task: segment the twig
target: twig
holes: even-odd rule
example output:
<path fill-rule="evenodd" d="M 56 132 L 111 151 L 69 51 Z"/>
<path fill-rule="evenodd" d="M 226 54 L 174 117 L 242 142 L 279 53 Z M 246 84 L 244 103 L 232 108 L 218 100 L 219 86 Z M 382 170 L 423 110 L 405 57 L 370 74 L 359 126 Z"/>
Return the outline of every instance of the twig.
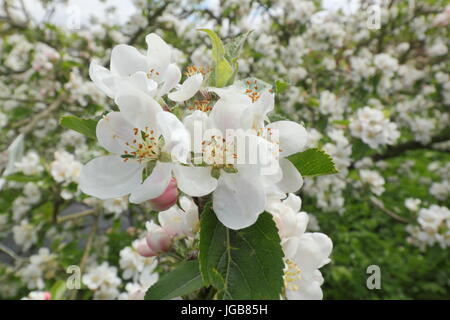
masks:
<path fill-rule="evenodd" d="M 80 266 L 79 264 L 81 274 L 83 273 L 88 260 L 93 243 L 95 236 L 97 232 L 98 224 L 100 215 L 98 213 L 96 216 L 93 224 L 87 241 L 84 250 L 83 255 L 80 262 Z M 71 295 L 70 300 L 76 300 L 77 296 L 78 290 L 73 290 L 72 294 Z"/>
<path fill-rule="evenodd" d="M 51 104 L 50 103 L 49 107 L 43 110 L 39 113 L 34 116 L 29 123 L 19 131 L 25 135 L 32 131 L 36 125 L 40 120 L 45 118 L 58 108 L 61 102 L 63 101 L 64 97 L 65 96 L 61 95 Z"/>
<path fill-rule="evenodd" d="M 95 212 L 97 211 L 93 209 L 89 209 L 83 211 L 58 217 L 57 222 L 58 224 L 61 223 L 71 220 L 77 219 L 83 217 L 97 213 Z"/>
<path fill-rule="evenodd" d="M 399 216 L 393 212 L 387 209 L 382 202 L 378 199 L 372 196 L 371 195 L 370 200 L 378 209 L 387 214 L 396 220 L 403 223 L 408 223 L 410 222 L 406 219 Z"/>
<path fill-rule="evenodd" d="M 1 251 L 8 255 L 16 261 L 20 261 L 25 259 L 20 257 L 14 252 L 14 251 L 7 247 L 1 244 L 0 245 L 0 251 Z"/>

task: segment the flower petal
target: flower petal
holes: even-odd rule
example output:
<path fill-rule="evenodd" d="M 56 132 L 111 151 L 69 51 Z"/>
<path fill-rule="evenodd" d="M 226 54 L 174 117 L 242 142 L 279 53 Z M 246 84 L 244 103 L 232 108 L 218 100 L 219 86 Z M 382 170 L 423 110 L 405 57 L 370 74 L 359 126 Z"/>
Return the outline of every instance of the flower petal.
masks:
<path fill-rule="evenodd" d="M 280 153 L 281 157 L 285 157 L 290 155 L 301 151 L 305 147 L 307 140 L 307 133 L 304 127 L 296 122 L 283 120 L 271 123 L 266 127 L 272 130 L 277 130 L 278 134 L 281 152 Z"/>
<path fill-rule="evenodd" d="M 163 111 L 157 114 L 157 119 L 159 126 L 160 131 L 164 138 L 164 147 L 163 151 L 168 153 L 172 156 L 172 160 L 175 160 L 186 164 L 188 154 L 190 151 L 190 136 L 187 130 L 177 117 L 172 113 Z"/>
<path fill-rule="evenodd" d="M 117 94 L 115 101 L 124 117 L 130 124 L 142 130 L 146 127 L 156 130 L 157 127 L 156 114 L 162 111 L 161 107 L 153 98 L 141 91 L 128 85 L 124 85 Z"/>
<path fill-rule="evenodd" d="M 124 151 L 129 149 L 125 143 L 130 142 L 134 139 L 133 130 L 133 126 L 125 120 L 120 112 L 110 112 L 102 119 L 97 123 L 96 132 L 97 138 L 100 145 L 104 148 L 110 152 L 118 154 L 124 153 Z"/>
<path fill-rule="evenodd" d="M 193 167 L 178 165 L 174 166 L 174 167 L 174 172 L 178 187 L 180 190 L 189 195 L 195 197 L 205 196 L 215 190 L 217 186 L 217 180 L 211 176 L 211 167 Z"/>
<path fill-rule="evenodd" d="M 264 189 L 258 179 L 251 180 L 238 173 L 232 174 L 221 172 L 217 188 L 213 194 L 213 209 L 221 223 L 230 229 L 237 230 L 248 227 L 256 222 L 260 213 L 264 211 L 266 199 Z"/>
<path fill-rule="evenodd" d="M 167 188 L 172 177 L 171 173 L 172 169 L 172 164 L 158 161 L 152 172 L 139 187 L 132 192 L 128 200 L 132 203 L 141 203 L 148 200 L 153 199 L 161 195 Z"/>
<path fill-rule="evenodd" d="M 142 54 L 135 48 L 128 45 L 121 44 L 114 47 L 111 53 L 111 71 L 117 74 L 122 77 L 130 76 L 135 73 L 139 71 L 148 72 L 149 68 L 149 64 L 146 57 Z"/>
<path fill-rule="evenodd" d="M 312 272 L 326 264 L 330 261 L 329 256 L 331 253 L 333 245 L 331 239 L 323 233 L 304 233 L 299 239 L 297 251 L 293 259 L 301 270 L 303 270 L 306 272 Z"/>
<path fill-rule="evenodd" d="M 172 100 L 177 102 L 181 102 L 187 100 L 191 98 L 197 93 L 201 86 L 203 81 L 203 77 L 202 74 L 198 73 L 186 79 L 181 86 L 178 91 L 170 93 L 167 97 Z"/>
<path fill-rule="evenodd" d="M 119 157 L 111 155 L 113 156 L 104 156 L 96 158 L 87 163 L 81 170 L 79 182 L 80 189 L 85 193 L 103 200 L 113 198 L 117 198 L 128 194 L 136 189 L 140 185 L 142 178 L 142 172 L 143 168 L 137 161 L 125 161 Z"/>
<path fill-rule="evenodd" d="M 171 62 L 171 55 L 172 51 L 165 41 L 155 33 L 152 33 L 147 35 L 145 39 L 148 47 L 147 53 L 147 57 L 153 62 L 157 63 L 157 65 L 160 69 L 159 72 L 163 72 Z"/>
<path fill-rule="evenodd" d="M 298 191 L 302 187 L 303 183 L 303 179 L 300 173 L 294 165 L 288 160 L 282 157 L 279 161 L 280 166 L 282 170 L 283 175 L 281 181 L 279 181 L 277 185 L 282 191 L 286 193 L 290 193 Z"/>
<path fill-rule="evenodd" d="M 154 96 L 156 92 L 158 87 L 157 82 L 153 80 L 148 78 L 146 73 L 142 71 L 139 71 L 133 74 L 132 74 L 128 80 L 129 83 L 136 88 L 150 95 L 150 96 Z"/>
<path fill-rule="evenodd" d="M 158 96 L 160 97 L 166 94 L 178 85 L 178 84 L 181 79 L 181 72 L 179 68 L 174 64 L 170 64 L 166 69 L 165 73 L 164 74 L 159 80 L 159 82 L 163 82 L 163 84 L 161 88 L 160 88 L 158 92 Z"/>
<path fill-rule="evenodd" d="M 111 71 L 100 65 L 95 61 L 91 61 L 89 69 L 89 74 L 90 78 L 98 88 L 104 92 L 109 98 L 114 98 L 115 92 L 116 82 L 116 78 L 111 72 Z"/>
<path fill-rule="evenodd" d="M 210 114 L 210 118 L 211 118 L 216 128 L 219 128 L 225 137 L 226 129 L 249 129 L 247 128 L 243 128 L 241 119 L 249 104 L 243 104 L 237 103 L 228 99 L 220 98 L 215 104 Z"/>

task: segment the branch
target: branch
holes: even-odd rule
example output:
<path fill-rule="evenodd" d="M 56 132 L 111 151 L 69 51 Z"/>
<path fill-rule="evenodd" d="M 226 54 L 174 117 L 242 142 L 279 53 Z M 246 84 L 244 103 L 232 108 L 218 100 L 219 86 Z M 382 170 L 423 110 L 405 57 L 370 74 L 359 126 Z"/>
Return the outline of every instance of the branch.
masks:
<path fill-rule="evenodd" d="M 372 203 L 379 209 L 383 212 L 387 214 L 396 220 L 403 223 L 408 223 L 410 222 L 406 219 L 399 216 L 393 212 L 389 210 L 384 206 L 383 202 L 376 198 L 372 196 L 370 198 L 371 203 Z"/>
<path fill-rule="evenodd" d="M 380 154 L 376 154 L 372 156 L 373 161 L 383 160 L 391 158 L 396 157 L 410 150 L 425 149 L 429 149 L 433 144 L 450 140 L 450 132 L 446 132 L 439 135 L 433 137 L 429 143 L 425 144 L 415 141 L 409 141 L 395 146 L 391 146 L 387 148 L 386 152 Z"/>
<path fill-rule="evenodd" d="M 93 224 L 87 241 L 84 250 L 83 255 L 81 259 L 79 267 L 80 267 L 81 274 L 83 273 L 88 260 L 93 243 L 95 236 L 97 232 L 99 219 L 100 215 L 96 215 L 96 216 Z M 77 296 L 78 290 L 73 290 L 70 300 L 76 300 Z"/>
<path fill-rule="evenodd" d="M 83 211 L 71 214 L 65 215 L 61 217 L 58 217 L 57 222 L 58 224 L 61 223 L 72 220 L 91 215 L 96 213 L 96 210 L 92 209 L 88 209 Z"/>
<path fill-rule="evenodd" d="M 0 245 L 0 251 L 4 252 L 6 254 L 12 258 L 16 261 L 20 261 L 25 259 L 20 257 L 14 252 L 14 251 L 5 246 L 1 244 Z"/>
<path fill-rule="evenodd" d="M 45 118 L 48 116 L 55 110 L 59 107 L 65 96 L 61 95 L 51 104 L 50 103 L 49 107 L 43 110 L 32 118 L 31 121 L 27 119 L 25 120 L 29 123 L 27 125 L 21 128 L 20 132 L 24 134 L 25 135 L 32 131 L 36 125 L 40 120 Z M 15 126 L 16 127 L 20 125 L 18 123 L 22 124 L 22 122 L 18 122 Z"/>

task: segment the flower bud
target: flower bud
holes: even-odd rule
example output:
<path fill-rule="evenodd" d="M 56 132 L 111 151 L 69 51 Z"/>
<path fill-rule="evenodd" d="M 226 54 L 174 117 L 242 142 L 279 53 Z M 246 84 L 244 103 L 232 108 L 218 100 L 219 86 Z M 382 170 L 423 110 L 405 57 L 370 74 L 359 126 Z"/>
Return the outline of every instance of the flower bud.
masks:
<path fill-rule="evenodd" d="M 146 238 L 142 238 L 144 239 L 140 239 L 138 244 L 136 248 L 138 254 L 144 257 L 152 257 L 156 255 L 155 253 L 147 244 Z"/>
<path fill-rule="evenodd" d="M 149 248 L 155 253 L 166 252 L 170 249 L 171 241 L 172 240 L 170 236 L 164 229 L 157 225 L 153 223 L 147 223 L 147 227 L 148 233 L 146 237 L 146 242 Z"/>
<path fill-rule="evenodd" d="M 172 178 L 172 179 L 169 184 L 165 191 L 158 197 L 150 200 L 149 201 L 153 210 L 158 211 L 163 211 L 168 209 L 173 206 L 177 202 L 178 192 L 176 182 L 176 180 Z"/>
<path fill-rule="evenodd" d="M 51 293 L 46 291 L 47 292 L 44 292 L 43 296 L 44 300 L 51 300 L 52 296 L 51 297 Z"/>

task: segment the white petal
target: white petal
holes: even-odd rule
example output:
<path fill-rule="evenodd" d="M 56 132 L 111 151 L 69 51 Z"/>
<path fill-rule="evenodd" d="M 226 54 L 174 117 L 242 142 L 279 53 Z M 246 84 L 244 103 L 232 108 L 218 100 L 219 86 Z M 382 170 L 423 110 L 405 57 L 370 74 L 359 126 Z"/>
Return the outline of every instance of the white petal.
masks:
<path fill-rule="evenodd" d="M 174 64 L 170 64 L 167 68 L 163 76 L 158 80 L 163 83 L 162 87 L 160 88 L 158 92 L 158 96 L 160 97 L 164 95 L 176 87 L 181 79 L 181 72 L 179 68 Z"/>
<path fill-rule="evenodd" d="M 187 100 L 191 98 L 197 93 L 201 86 L 203 81 L 203 77 L 202 74 L 198 73 L 194 75 L 185 80 L 181 86 L 178 91 L 170 93 L 167 97 L 172 100 L 177 102 L 181 102 Z"/>
<path fill-rule="evenodd" d="M 194 153 L 198 154 L 202 152 L 202 147 L 203 135 L 204 131 L 208 129 L 208 124 L 209 120 L 208 116 L 204 111 L 196 110 L 191 114 L 187 116 L 183 119 L 183 123 L 185 127 L 188 131 L 191 139 L 191 148 Z"/>
<path fill-rule="evenodd" d="M 134 139 L 133 130 L 133 126 L 125 120 L 120 112 L 110 112 L 102 119 L 97 123 L 96 132 L 97 138 L 100 145 L 104 148 L 110 152 L 118 154 L 123 154 L 125 150 L 129 150 L 125 143 L 130 142 Z"/>
<path fill-rule="evenodd" d="M 247 126 L 252 128 L 256 130 L 264 127 L 264 122 L 267 118 L 267 114 L 272 111 L 273 111 L 274 107 L 274 95 L 267 90 L 266 90 L 261 93 L 260 99 L 251 104 L 248 110 L 244 115 L 244 121 Z"/>
<path fill-rule="evenodd" d="M 157 120 L 159 125 L 160 131 L 164 138 L 164 152 L 171 154 L 173 160 L 180 161 L 178 162 L 186 163 L 188 154 L 190 151 L 190 137 L 188 132 L 184 126 L 176 116 L 172 113 L 163 111 L 157 114 Z"/>
<path fill-rule="evenodd" d="M 148 200 L 153 199 L 161 195 L 167 188 L 172 177 L 171 173 L 172 169 L 172 163 L 164 163 L 158 161 L 152 172 L 139 187 L 130 194 L 129 201 L 132 203 L 141 203 Z"/>
<path fill-rule="evenodd" d="M 143 168 L 137 161 L 125 161 L 117 156 L 103 156 L 94 159 L 87 163 L 81 170 L 79 182 L 80 189 L 87 194 L 102 199 L 117 198 L 128 194 L 136 189 L 140 185 L 142 178 L 142 172 Z"/>
<path fill-rule="evenodd" d="M 115 101 L 117 104 L 125 119 L 134 126 L 142 130 L 146 127 L 156 130 L 157 127 L 156 114 L 162 111 L 161 107 L 153 98 L 141 91 L 128 85 L 124 85 L 122 89 L 117 94 Z"/>
<path fill-rule="evenodd" d="M 89 68 L 89 74 L 90 78 L 98 88 L 104 92 L 109 98 L 114 98 L 115 92 L 116 77 L 111 73 L 111 71 L 100 65 L 96 61 L 92 61 Z"/>
<path fill-rule="evenodd" d="M 320 285 L 321 283 L 314 278 L 314 273 L 306 273 L 302 271 L 300 279 L 293 283 L 298 286 L 298 290 L 294 290 L 286 289 L 286 297 L 290 300 L 320 300 L 324 297 Z"/>
<path fill-rule="evenodd" d="M 197 197 L 204 196 L 210 193 L 216 189 L 217 185 L 217 180 L 211 176 L 211 167 L 193 167 L 178 165 L 174 166 L 174 173 L 177 181 L 177 185 L 180 190 L 185 193 L 191 196 Z"/>
<path fill-rule="evenodd" d="M 296 192 L 301 188 L 303 184 L 303 180 L 301 174 L 293 164 L 288 160 L 282 157 L 279 162 L 281 168 L 283 173 L 283 176 L 280 182 L 277 184 L 282 191 L 286 193 Z"/>
<path fill-rule="evenodd" d="M 121 44 L 114 47 L 111 53 L 111 71 L 123 77 L 130 76 L 136 72 L 141 71 L 148 72 L 149 68 L 149 65 L 146 57 L 142 54 L 135 48 L 128 45 Z"/>
<path fill-rule="evenodd" d="M 285 204 L 289 206 L 294 212 L 299 212 L 301 208 L 302 202 L 301 198 L 298 196 L 292 193 L 289 193 L 288 197 L 283 201 L 283 204 Z"/>
<path fill-rule="evenodd" d="M 222 131 L 223 135 L 225 135 L 227 129 L 249 129 L 243 127 L 241 119 L 249 104 L 244 104 L 236 103 L 227 99 L 220 98 L 215 104 L 210 114 L 210 118 L 214 121 L 215 127 Z"/>
<path fill-rule="evenodd" d="M 213 194 L 213 208 L 219 220 L 228 228 L 236 230 L 248 227 L 256 222 L 260 213 L 264 211 L 266 199 L 264 190 L 261 183 L 256 179 L 251 181 L 239 174 L 228 174 L 222 171 L 217 187 Z"/>
<path fill-rule="evenodd" d="M 283 120 L 271 123 L 266 127 L 274 130 L 278 130 L 278 134 L 280 145 L 281 150 L 280 155 L 283 157 L 302 151 L 306 144 L 307 140 L 307 133 L 304 127 L 296 122 Z"/>
<path fill-rule="evenodd" d="M 301 270 L 303 270 L 306 272 L 311 272 L 321 267 L 326 264 L 330 261 L 329 256 L 331 253 L 333 247 L 332 242 L 330 238 L 324 234 L 320 233 L 304 233 L 299 239 L 297 251 L 295 255 L 294 260 Z"/>
<path fill-rule="evenodd" d="M 152 33 L 147 35 L 145 39 L 148 47 L 147 53 L 147 57 L 151 60 L 157 63 L 157 65 L 162 69 L 157 71 L 161 72 L 168 67 L 171 61 L 171 49 L 164 40 L 155 33 Z"/>
<path fill-rule="evenodd" d="M 129 83 L 136 88 L 150 95 L 150 96 L 154 96 L 157 90 L 157 84 L 158 83 L 153 80 L 148 78 L 146 73 L 142 71 L 139 71 L 130 76 L 128 80 Z"/>

